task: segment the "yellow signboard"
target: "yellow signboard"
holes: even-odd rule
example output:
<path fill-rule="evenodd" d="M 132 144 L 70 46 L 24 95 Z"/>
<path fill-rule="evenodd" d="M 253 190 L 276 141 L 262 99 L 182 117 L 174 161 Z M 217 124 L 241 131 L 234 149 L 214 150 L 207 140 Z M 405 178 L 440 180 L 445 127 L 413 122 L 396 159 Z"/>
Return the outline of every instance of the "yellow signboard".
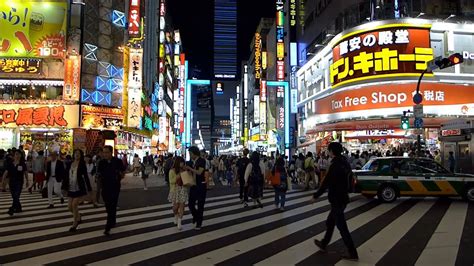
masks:
<path fill-rule="evenodd" d="M 33 0 L 29 1 L 9 0 L 9 1 L 0 1 L 0 57 L 31 57 L 54 58 L 64 58 L 65 42 L 67 19 L 67 1 L 45 1 Z"/>

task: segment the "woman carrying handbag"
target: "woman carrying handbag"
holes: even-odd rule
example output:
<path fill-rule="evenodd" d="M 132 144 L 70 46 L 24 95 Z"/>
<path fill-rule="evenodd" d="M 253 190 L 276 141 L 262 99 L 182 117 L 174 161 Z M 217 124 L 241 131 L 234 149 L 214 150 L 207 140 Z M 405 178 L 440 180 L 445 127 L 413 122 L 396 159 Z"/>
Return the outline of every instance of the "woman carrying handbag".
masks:
<path fill-rule="evenodd" d="M 184 185 L 182 176 L 189 174 L 184 168 L 185 164 L 185 160 L 181 157 L 176 157 L 174 163 L 173 167 L 170 171 L 169 175 L 169 179 L 170 189 L 168 197 L 168 201 L 173 204 L 173 212 L 175 216 L 175 220 L 174 222 L 177 226 L 178 231 L 182 229 L 182 220 L 185 206 L 187 202 L 189 195 L 189 188 Z"/>
<path fill-rule="evenodd" d="M 77 227 L 82 221 L 81 216 L 79 212 L 79 205 L 86 200 L 91 200 L 89 194 L 92 190 L 91 184 L 88 176 L 86 164 L 84 158 L 84 154 L 82 150 L 76 149 L 73 154 L 74 158 L 72 163 L 65 176 L 65 178 L 62 183 L 62 189 L 67 191 L 69 199 L 68 202 L 68 207 L 69 211 L 73 214 L 73 224 L 69 231 L 74 233 L 77 229 Z"/>

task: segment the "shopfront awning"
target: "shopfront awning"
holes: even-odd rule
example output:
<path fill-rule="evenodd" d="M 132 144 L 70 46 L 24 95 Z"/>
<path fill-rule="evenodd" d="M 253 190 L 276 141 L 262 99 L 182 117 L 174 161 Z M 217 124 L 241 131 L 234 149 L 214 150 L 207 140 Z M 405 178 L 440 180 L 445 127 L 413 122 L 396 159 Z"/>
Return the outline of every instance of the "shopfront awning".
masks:
<path fill-rule="evenodd" d="M 18 79 L 0 79 L 0 85 L 4 85 L 23 86 L 27 86 L 31 85 L 40 86 L 64 86 L 64 81 L 62 80 L 38 80 Z"/>
<path fill-rule="evenodd" d="M 395 129 L 400 129 L 400 119 L 380 119 L 378 120 L 350 121 L 343 121 L 334 123 L 322 124 L 317 125 L 314 129 L 307 130 L 307 134 L 315 134 L 319 132 L 332 131 L 339 131 L 346 130 L 344 131 L 365 130 L 372 130 Z M 440 128 L 441 124 L 453 119 L 449 117 L 433 117 L 431 118 L 423 118 L 424 122 L 424 128 Z M 413 119 L 411 116 L 410 120 L 410 124 L 413 125 Z"/>
<path fill-rule="evenodd" d="M 298 149 L 301 148 L 307 147 L 311 145 L 316 143 L 316 141 L 314 138 L 313 140 L 307 141 L 297 146 Z"/>

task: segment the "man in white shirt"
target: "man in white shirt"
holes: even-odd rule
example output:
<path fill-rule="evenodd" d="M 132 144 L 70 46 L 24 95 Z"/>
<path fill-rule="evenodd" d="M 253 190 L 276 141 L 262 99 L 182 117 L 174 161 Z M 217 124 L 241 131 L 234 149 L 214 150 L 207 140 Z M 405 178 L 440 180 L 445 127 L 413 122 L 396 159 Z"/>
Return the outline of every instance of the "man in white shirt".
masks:
<path fill-rule="evenodd" d="M 66 173 L 65 167 L 63 162 L 58 159 L 57 152 L 51 152 L 51 160 L 47 163 L 46 176 L 48 187 L 48 196 L 49 204 L 48 208 L 54 208 L 53 199 L 53 190 L 55 194 L 61 198 L 61 204 L 64 204 L 64 200 L 61 189 L 61 183 Z"/>

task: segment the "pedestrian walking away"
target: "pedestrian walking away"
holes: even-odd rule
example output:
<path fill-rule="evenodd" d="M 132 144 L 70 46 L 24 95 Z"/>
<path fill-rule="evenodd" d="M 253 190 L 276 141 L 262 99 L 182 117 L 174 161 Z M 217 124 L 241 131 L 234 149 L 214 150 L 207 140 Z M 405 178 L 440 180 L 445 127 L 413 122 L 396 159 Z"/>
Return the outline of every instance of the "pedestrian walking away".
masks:
<path fill-rule="evenodd" d="M 306 158 L 304 162 L 304 167 L 306 175 L 305 186 L 305 190 L 308 190 L 310 187 L 310 182 L 313 181 L 314 183 L 314 187 L 316 187 L 318 185 L 316 181 L 315 164 L 313 156 L 314 155 L 310 152 L 308 152 Z"/>
<path fill-rule="evenodd" d="M 328 145 L 329 156 L 333 159 L 332 160 L 325 177 L 320 187 L 311 199 L 310 203 L 314 203 L 324 192 L 328 191 L 328 199 L 331 205 L 331 210 L 326 221 L 326 232 L 324 237 L 321 241 L 315 239 L 314 243 L 319 247 L 322 252 L 326 252 L 326 249 L 331 240 L 336 225 L 344 242 L 348 250 L 348 253 L 343 255 L 342 259 L 353 260 L 358 260 L 358 254 L 345 220 L 344 211 L 349 201 L 349 191 L 352 184 L 351 183 L 352 172 L 351 167 L 344 156 L 342 154 L 343 149 L 341 144 L 337 142 L 333 142 Z"/>
<path fill-rule="evenodd" d="M 46 174 L 48 194 L 48 198 L 49 204 L 48 208 L 54 208 L 53 196 L 53 192 L 58 196 L 59 196 L 61 200 L 61 204 L 65 203 L 61 188 L 61 183 L 66 173 L 66 168 L 64 162 L 58 159 L 58 153 L 53 151 L 50 155 L 50 160 L 47 164 L 46 170 Z"/>
<path fill-rule="evenodd" d="M 245 173 L 246 169 L 250 162 L 250 160 L 248 157 L 249 152 L 248 148 L 243 150 L 243 155 L 237 162 L 237 174 L 238 174 L 240 190 L 239 195 L 240 203 L 245 205 L 244 206 L 244 207 L 248 207 L 248 188 L 245 184 Z"/>
<path fill-rule="evenodd" d="M 181 173 L 185 172 L 185 160 L 181 157 L 175 157 L 173 168 L 170 171 L 169 176 L 170 174 L 170 190 L 168 196 L 168 201 L 173 204 L 173 211 L 175 218 L 175 224 L 177 225 L 177 229 L 180 230 L 182 229 L 182 221 L 184 210 L 185 205 L 188 200 L 189 196 L 189 192 L 187 187 L 183 186 L 183 182 L 181 177 Z"/>
<path fill-rule="evenodd" d="M 41 191 L 43 187 L 43 184 L 45 180 L 45 165 L 44 151 L 39 151 L 37 156 L 32 162 L 33 182 L 29 188 L 28 189 L 29 193 L 32 194 L 33 187 L 34 187 L 36 183 L 38 186 L 39 191 Z"/>
<path fill-rule="evenodd" d="M 76 149 L 73 153 L 73 161 L 64 178 L 62 185 L 62 189 L 67 192 L 69 198 L 68 203 L 68 207 L 69 211 L 73 214 L 73 223 L 69 231 L 71 232 L 75 232 L 78 226 L 82 221 L 82 217 L 79 211 L 79 205 L 86 200 L 91 200 L 90 195 L 92 189 L 88 174 L 88 171 L 84 157 L 84 154 L 82 150 Z"/>
<path fill-rule="evenodd" d="M 263 190 L 265 181 L 264 177 L 265 169 L 265 164 L 260 161 L 260 157 L 259 153 L 255 151 L 251 154 L 250 162 L 247 167 L 245 173 L 245 186 L 247 187 L 249 196 L 253 199 L 253 208 L 259 207 L 263 209 L 263 204 L 260 202 L 263 197 Z"/>
<path fill-rule="evenodd" d="M 188 166 L 185 167 L 186 170 L 191 172 L 195 176 L 196 184 L 190 188 L 189 197 L 189 208 L 193 217 L 193 223 L 197 223 L 195 229 L 199 231 L 202 227 L 204 208 L 206 198 L 207 190 L 207 186 L 205 180 L 204 172 L 206 167 L 206 162 L 200 155 L 200 151 L 198 147 L 193 146 L 188 149 L 191 159 L 192 167 Z M 196 202 L 197 204 L 197 210 L 196 207 Z"/>
<path fill-rule="evenodd" d="M 102 195 L 107 213 L 107 221 L 104 232 L 105 235 L 109 235 L 112 228 L 116 227 L 116 217 L 117 207 L 121 186 L 121 181 L 125 175 L 125 168 L 121 160 L 113 156 L 113 148 L 110 146 L 105 146 L 103 149 L 103 158 L 98 164 L 98 169 L 97 173 L 99 178 L 102 185 Z"/>
<path fill-rule="evenodd" d="M 286 198 L 286 193 L 288 189 L 289 176 L 285 164 L 284 160 L 282 156 L 281 156 L 276 159 L 275 165 L 272 170 L 272 186 L 274 187 L 275 195 L 275 199 L 274 201 L 276 209 L 280 208 L 280 211 L 284 211 L 285 204 Z"/>
<path fill-rule="evenodd" d="M 91 185 L 92 189 L 93 190 L 89 192 L 93 205 L 95 208 L 99 207 L 99 202 L 101 187 L 101 185 L 99 181 L 96 177 L 97 168 L 93 162 L 92 161 L 92 156 L 88 155 L 87 155 L 83 158 L 85 158 L 85 162 L 87 170 L 87 172 Z"/>
<path fill-rule="evenodd" d="M 11 216 L 15 213 L 22 212 L 22 207 L 20 201 L 20 197 L 24 182 L 26 182 L 26 186 L 28 186 L 28 174 L 25 161 L 23 156 L 20 150 L 16 150 L 14 153 L 13 161 L 8 163 L 5 170 L 3 174 L 3 179 L 9 177 L 9 183 L 10 191 L 12 199 L 12 205 L 9 209 L 7 213 Z"/>

